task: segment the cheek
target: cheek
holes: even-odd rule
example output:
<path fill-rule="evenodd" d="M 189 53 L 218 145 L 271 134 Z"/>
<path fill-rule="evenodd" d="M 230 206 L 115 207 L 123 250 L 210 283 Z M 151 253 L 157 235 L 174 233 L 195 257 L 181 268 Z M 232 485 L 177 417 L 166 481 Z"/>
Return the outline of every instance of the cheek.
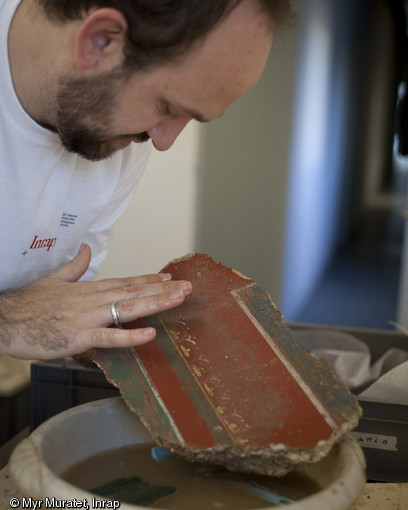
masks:
<path fill-rule="evenodd" d="M 117 103 L 116 108 L 114 108 L 111 118 L 111 125 L 112 129 L 119 133 L 126 133 L 135 134 L 147 131 L 161 121 L 161 119 L 159 115 L 155 113 L 154 108 L 140 102 L 127 100 L 122 100 Z"/>

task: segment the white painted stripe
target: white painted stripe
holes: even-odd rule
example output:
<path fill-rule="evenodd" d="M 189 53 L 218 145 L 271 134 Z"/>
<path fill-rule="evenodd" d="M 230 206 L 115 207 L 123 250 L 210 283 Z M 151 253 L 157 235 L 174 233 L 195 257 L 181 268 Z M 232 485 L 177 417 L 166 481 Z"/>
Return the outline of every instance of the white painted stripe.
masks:
<path fill-rule="evenodd" d="M 254 316 L 249 309 L 238 293 L 240 291 L 231 291 L 240 306 L 254 325 L 271 347 L 277 356 L 284 365 L 290 374 L 300 387 L 310 401 L 318 411 L 322 415 L 329 426 L 334 430 L 338 428 L 338 424 L 333 419 L 330 414 L 320 401 L 314 394 L 300 375 L 290 363 L 284 354 Z M 252 283 L 249 287 L 257 285 Z"/>
<path fill-rule="evenodd" d="M 184 439 L 182 436 L 171 415 L 168 411 L 166 406 L 162 400 L 157 390 L 143 364 L 133 347 L 130 348 L 134 359 L 143 375 L 148 382 L 150 386 L 151 390 L 155 397 L 159 405 L 162 409 L 175 435 L 180 442 L 185 443 Z"/>

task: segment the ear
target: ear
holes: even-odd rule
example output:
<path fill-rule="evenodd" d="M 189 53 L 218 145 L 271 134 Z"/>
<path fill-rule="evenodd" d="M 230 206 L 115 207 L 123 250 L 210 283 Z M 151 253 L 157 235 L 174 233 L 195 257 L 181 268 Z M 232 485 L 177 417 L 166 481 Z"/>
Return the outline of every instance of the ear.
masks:
<path fill-rule="evenodd" d="M 123 59 L 123 49 L 128 25 L 125 17 L 120 11 L 110 8 L 102 8 L 93 12 L 85 19 L 77 33 L 75 41 L 75 55 L 77 63 L 80 69 L 87 70 L 94 69 L 100 71 L 108 71 L 120 64 Z"/>

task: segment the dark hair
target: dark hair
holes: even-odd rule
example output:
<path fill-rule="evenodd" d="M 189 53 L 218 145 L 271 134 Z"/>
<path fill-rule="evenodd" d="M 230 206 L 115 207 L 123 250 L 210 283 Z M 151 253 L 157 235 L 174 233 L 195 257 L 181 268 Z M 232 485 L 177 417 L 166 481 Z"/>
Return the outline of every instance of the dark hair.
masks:
<path fill-rule="evenodd" d="M 93 9 L 106 7 L 110 7 L 121 11 L 126 18 L 128 24 L 127 45 L 125 56 L 125 66 L 141 68 L 157 64 L 166 60 L 173 60 L 189 49 L 193 44 L 218 24 L 241 0 L 38 0 L 49 18 L 61 22 L 78 19 L 84 16 Z M 292 16 L 290 0 L 257 0 L 268 16 L 272 27 L 276 28 L 285 24 Z"/>

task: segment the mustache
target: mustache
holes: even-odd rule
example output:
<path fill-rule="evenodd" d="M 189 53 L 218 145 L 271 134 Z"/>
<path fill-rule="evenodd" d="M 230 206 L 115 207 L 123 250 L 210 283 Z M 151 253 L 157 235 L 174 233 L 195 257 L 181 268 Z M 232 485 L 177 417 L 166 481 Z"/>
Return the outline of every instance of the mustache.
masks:
<path fill-rule="evenodd" d="M 131 137 L 132 138 L 137 142 L 142 143 L 147 141 L 151 138 L 150 137 L 147 132 L 141 132 L 143 133 L 139 133 Z"/>

